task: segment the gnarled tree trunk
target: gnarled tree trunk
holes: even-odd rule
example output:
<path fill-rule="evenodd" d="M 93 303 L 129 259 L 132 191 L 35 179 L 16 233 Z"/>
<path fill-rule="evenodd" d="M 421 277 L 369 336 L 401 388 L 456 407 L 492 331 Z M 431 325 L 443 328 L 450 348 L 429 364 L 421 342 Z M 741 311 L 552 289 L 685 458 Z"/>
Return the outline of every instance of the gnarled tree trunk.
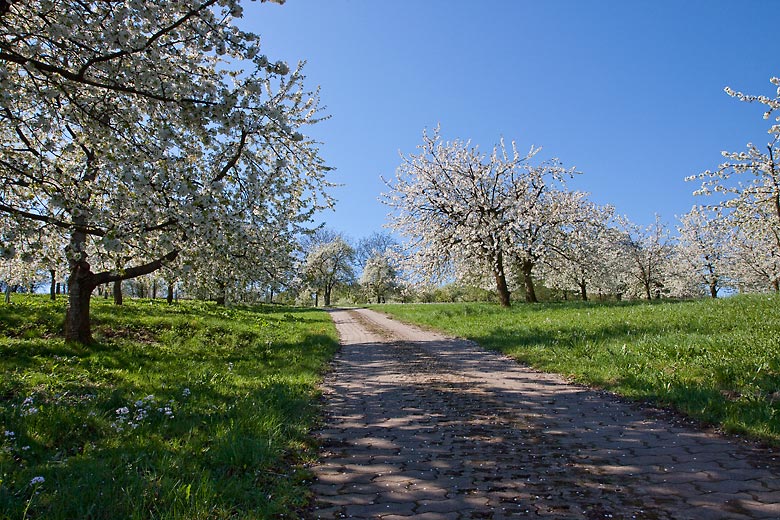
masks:
<path fill-rule="evenodd" d="M 506 279 L 503 262 L 503 255 L 499 251 L 494 261 L 493 270 L 500 305 L 503 307 L 511 307 L 511 296 Z"/>
<path fill-rule="evenodd" d="M 587 289 L 585 280 L 580 280 L 578 283 L 579 286 L 581 291 L 581 297 L 582 301 L 588 301 Z"/>
<path fill-rule="evenodd" d="M 526 302 L 533 303 L 539 303 L 535 292 L 535 288 L 532 276 L 534 262 L 531 260 L 526 259 L 521 262 L 521 271 L 523 275 L 526 294 L 525 296 Z"/>
<path fill-rule="evenodd" d="M 66 312 L 65 329 L 65 341 L 73 341 L 85 344 L 92 343 L 90 315 L 90 302 L 92 292 L 97 285 L 95 281 L 95 276 L 91 271 L 90 264 L 83 260 L 72 261 L 71 273 L 68 282 L 68 304 Z"/>
<path fill-rule="evenodd" d="M 66 312 L 65 329 L 65 340 L 86 344 L 93 342 L 91 331 L 90 308 L 91 294 L 98 285 L 125 280 L 151 273 L 159 269 L 167 262 L 172 262 L 178 255 L 179 251 L 175 250 L 160 258 L 142 265 L 126 269 L 122 274 L 107 272 L 93 273 L 89 264 L 86 260 L 84 245 L 86 241 L 86 234 L 80 231 L 74 231 L 68 249 L 70 269 L 70 275 L 68 279 L 68 304 Z"/>

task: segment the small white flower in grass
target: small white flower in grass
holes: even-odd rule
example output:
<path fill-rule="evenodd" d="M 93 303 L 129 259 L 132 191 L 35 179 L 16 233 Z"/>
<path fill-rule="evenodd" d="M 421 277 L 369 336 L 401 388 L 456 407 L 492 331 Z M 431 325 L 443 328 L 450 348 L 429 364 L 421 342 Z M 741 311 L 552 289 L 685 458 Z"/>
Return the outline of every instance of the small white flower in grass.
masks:
<path fill-rule="evenodd" d="M 35 414 L 39 411 L 38 408 L 34 407 L 34 401 L 33 397 L 26 397 L 24 401 L 22 402 L 21 407 L 21 416 L 27 416 Z"/>
<path fill-rule="evenodd" d="M 6 438 L 10 438 L 13 439 L 15 436 L 15 432 L 6 430 L 4 431 L 4 435 Z"/>
<path fill-rule="evenodd" d="M 37 476 L 33 478 L 32 478 L 29 485 L 34 486 L 39 485 L 44 483 L 46 479 L 42 476 Z"/>
<path fill-rule="evenodd" d="M 182 393 L 182 396 L 185 397 L 185 398 L 190 396 L 191 394 L 191 392 L 189 388 L 185 388 Z"/>
<path fill-rule="evenodd" d="M 164 415 L 170 419 L 174 418 L 173 412 L 171 406 L 166 406 L 164 407 L 158 408 L 158 412 L 159 412 Z"/>

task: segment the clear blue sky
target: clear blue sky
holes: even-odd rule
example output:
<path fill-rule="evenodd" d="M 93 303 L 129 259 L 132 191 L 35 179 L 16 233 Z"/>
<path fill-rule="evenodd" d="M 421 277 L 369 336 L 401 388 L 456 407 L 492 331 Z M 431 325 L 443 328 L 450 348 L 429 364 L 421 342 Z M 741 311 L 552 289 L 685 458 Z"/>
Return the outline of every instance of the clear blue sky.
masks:
<path fill-rule="evenodd" d="M 332 118 L 307 132 L 322 142 L 322 157 L 336 169 L 330 180 L 343 185 L 333 191 L 337 208 L 320 216 L 327 226 L 357 239 L 382 230 L 388 209 L 376 200 L 385 187 L 379 176 L 391 178 L 400 162 L 399 153 L 414 152 L 424 130 L 440 124 L 444 139 L 470 139 L 487 152 L 502 136 L 526 149 L 532 144 L 542 146 L 542 157 L 555 157 L 583 172 L 570 186 L 589 192 L 596 203 L 611 204 L 637 224 L 650 224 L 657 212 L 670 225 L 701 199 L 690 195 L 698 186 L 682 179 L 721 163 L 720 150 L 740 151 L 750 141 L 763 145 L 769 140 L 761 106 L 741 103 L 722 92 L 725 86 L 755 94 L 775 95 L 769 77 L 780 76 L 778 0 L 631 1 L 411 0 L 289 0 L 283 5 L 248 2 L 240 26 L 261 35 L 264 52 L 272 59 L 305 60 L 309 86 L 320 85 L 322 101 Z"/>

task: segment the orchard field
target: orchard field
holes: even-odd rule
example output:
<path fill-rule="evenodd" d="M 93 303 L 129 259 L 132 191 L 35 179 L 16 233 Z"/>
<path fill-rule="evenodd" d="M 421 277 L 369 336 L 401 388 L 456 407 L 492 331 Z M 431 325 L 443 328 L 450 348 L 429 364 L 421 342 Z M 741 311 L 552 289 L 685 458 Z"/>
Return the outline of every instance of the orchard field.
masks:
<path fill-rule="evenodd" d="M 336 350 L 335 331 L 326 312 L 278 306 L 228 308 L 194 301 L 169 306 L 159 301 L 129 300 L 121 308 L 100 299 L 93 299 L 95 343 L 89 346 L 65 342 L 62 336 L 64 299 L 52 302 L 42 296 L 14 295 L 12 304 L 0 306 L 0 518 L 94 519 L 139 518 L 167 519 L 297 517 L 307 502 L 307 472 L 302 465 L 316 456 L 309 433 L 316 420 L 316 386 L 324 364 Z"/>
<path fill-rule="evenodd" d="M 735 434 L 746 434 L 780 446 L 780 297 L 776 295 L 743 295 L 714 300 L 593 303 L 553 303 L 534 305 L 517 305 L 508 310 L 489 304 L 428 304 L 382 305 L 375 308 L 404 320 L 439 329 L 477 342 L 484 347 L 500 351 L 537 369 L 560 373 L 579 383 L 604 388 L 629 398 L 676 409 L 704 424 L 714 426 Z"/>
<path fill-rule="evenodd" d="M 64 300 L 52 302 L 42 296 L 14 295 L 12 304 L 0 306 L 0 518 L 298 518 L 309 504 L 307 463 L 315 461 L 317 451 L 310 435 L 318 420 L 317 384 L 326 363 L 336 351 L 336 334 L 327 314 L 319 310 L 279 306 L 225 307 L 198 301 L 186 301 L 170 306 L 158 301 L 132 299 L 119 308 L 107 300 L 93 299 L 95 344 L 66 343 L 62 338 Z M 380 305 L 375 307 L 401 319 L 440 329 L 507 354 L 538 369 L 560 373 L 580 383 L 607 389 L 633 399 L 675 409 L 704 424 L 780 446 L 780 308 L 778 295 L 745 295 L 713 300 L 640 302 L 578 302 L 517 305 L 509 309 L 486 303 Z"/>

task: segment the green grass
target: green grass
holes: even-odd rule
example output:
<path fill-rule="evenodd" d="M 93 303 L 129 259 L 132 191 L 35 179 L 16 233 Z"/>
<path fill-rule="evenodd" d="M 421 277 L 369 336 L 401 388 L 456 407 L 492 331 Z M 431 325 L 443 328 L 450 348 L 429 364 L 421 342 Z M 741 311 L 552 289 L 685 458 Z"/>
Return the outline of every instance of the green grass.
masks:
<path fill-rule="evenodd" d="M 120 308 L 98 299 L 93 300 L 93 332 L 97 343 L 88 347 L 66 344 L 61 337 L 65 301 L 50 302 L 44 297 L 14 295 L 12 305 L 0 305 L 0 518 L 95 519 L 142 519 L 297 518 L 309 499 L 305 465 L 317 455 L 309 433 L 317 418 L 316 387 L 325 364 L 336 350 L 336 332 L 326 312 L 274 306 L 227 308 L 201 302 L 183 302 L 169 307 L 164 302 L 130 301 Z M 34 477 L 43 477 L 44 483 L 33 484 Z"/>
<path fill-rule="evenodd" d="M 743 295 L 716 300 L 608 303 L 566 303 L 531 305 L 519 304 L 508 310 L 489 304 L 383 305 L 376 308 L 404 320 L 430 326 L 477 342 L 484 347 L 506 353 L 519 361 L 542 370 L 560 373 L 580 383 L 601 387 L 631 398 L 674 408 L 706 424 L 717 426 L 731 433 L 748 435 L 780 446 L 780 295 Z"/>

